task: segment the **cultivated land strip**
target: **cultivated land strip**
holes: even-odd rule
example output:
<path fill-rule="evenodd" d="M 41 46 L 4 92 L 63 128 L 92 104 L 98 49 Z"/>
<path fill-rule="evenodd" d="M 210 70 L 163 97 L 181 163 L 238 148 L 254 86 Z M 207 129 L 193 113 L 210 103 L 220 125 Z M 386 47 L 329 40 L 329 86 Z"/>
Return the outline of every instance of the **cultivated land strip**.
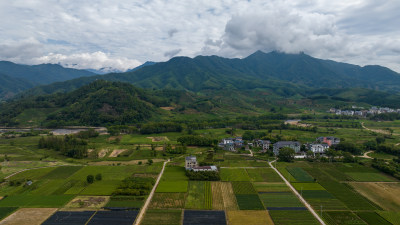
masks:
<path fill-rule="evenodd" d="M 86 166 L 84 165 L 56 165 L 52 166 L 48 166 L 38 167 L 26 169 L 21 170 L 9 175 L 3 179 L 7 179 L 13 176 L 22 172 L 31 170 L 36 169 L 46 168 L 53 167 L 69 166 Z"/>
<path fill-rule="evenodd" d="M 149 195 L 146 201 L 138 215 L 137 216 L 134 225 L 139 225 L 141 222 L 145 213 L 146 212 L 149 205 L 151 201 L 157 187 L 160 181 L 165 169 L 166 165 L 170 160 L 169 160 L 165 162 L 164 161 L 163 167 L 154 185 L 152 190 Z"/>
<path fill-rule="evenodd" d="M 320 217 L 314 210 L 311 206 L 297 191 L 291 184 L 291 183 L 287 181 L 285 177 L 274 167 L 273 167 L 272 163 L 277 160 L 273 160 L 275 161 L 269 162 L 269 164 L 273 170 L 274 169 L 277 174 L 283 179 L 286 184 L 295 194 L 299 199 L 308 209 L 313 215 L 322 225 L 326 225 L 325 223 Z"/>

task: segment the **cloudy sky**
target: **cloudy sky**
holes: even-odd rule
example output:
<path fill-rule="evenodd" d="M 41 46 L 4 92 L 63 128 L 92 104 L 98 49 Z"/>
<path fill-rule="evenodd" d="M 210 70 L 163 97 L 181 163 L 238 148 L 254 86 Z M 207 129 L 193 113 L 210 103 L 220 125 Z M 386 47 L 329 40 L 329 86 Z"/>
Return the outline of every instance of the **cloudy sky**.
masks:
<path fill-rule="evenodd" d="M 165 61 L 175 56 L 217 55 L 227 57 L 245 57 L 258 49 L 267 52 L 274 50 L 290 53 L 304 52 L 318 58 L 330 59 L 362 65 L 371 64 L 379 64 L 400 72 L 400 1 L 396 0 L 266 0 L 185 0 L 89 0 L 0 0 L 0 60 L 6 60 L 25 64 L 60 63 L 65 66 L 77 68 L 93 68 L 112 67 L 123 71 L 137 66 L 146 61 Z"/>

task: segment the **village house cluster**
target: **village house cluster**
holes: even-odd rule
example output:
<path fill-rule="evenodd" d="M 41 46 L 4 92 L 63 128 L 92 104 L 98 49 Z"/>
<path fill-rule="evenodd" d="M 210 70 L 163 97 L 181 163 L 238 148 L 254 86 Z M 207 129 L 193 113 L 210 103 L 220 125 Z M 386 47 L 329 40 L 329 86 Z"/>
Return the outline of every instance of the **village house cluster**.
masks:
<path fill-rule="evenodd" d="M 185 169 L 187 170 L 191 170 L 196 172 L 203 171 L 218 171 L 217 167 L 213 165 L 209 166 L 199 166 L 197 160 L 198 159 L 194 156 L 189 156 L 185 158 Z"/>
<path fill-rule="evenodd" d="M 382 108 L 374 107 L 372 107 L 368 110 L 361 107 L 352 106 L 352 109 L 350 110 L 344 110 L 333 108 L 332 108 L 328 111 L 337 115 L 354 116 L 365 117 L 368 115 L 373 115 L 387 113 L 400 113 L 400 109 L 394 109 L 386 107 Z"/>
<path fill-rule="evenodd" d="M 271 145 L 271 141 L 265 140 L 256 139 L 252 141 L 247 142 L 243 141 L 242 137 L 237 137 L 233 138 L 226 138 L 221 140 L 218 146 L 225 150 L 235 152 L 244 147 L 245 151 L 253 147 L 260 147 L 260 153 L 264 153 L 268 151 Z M 311 151 L 315 154 L 316 153 L 323 154 L 330 146 L 339 144 L 341 139 L 336 137 L 330 136 L 327 137 L 318 137 L 315 142 L 305 144 L 306 149 Z M 272 150 L 275 155 L 279 155 L 280 149 L 287 147 L 293 149 L 297 155 L 301 153 L 301 148 L 302 144 L 297 141 L 278 141 L 272 145 Z"/>

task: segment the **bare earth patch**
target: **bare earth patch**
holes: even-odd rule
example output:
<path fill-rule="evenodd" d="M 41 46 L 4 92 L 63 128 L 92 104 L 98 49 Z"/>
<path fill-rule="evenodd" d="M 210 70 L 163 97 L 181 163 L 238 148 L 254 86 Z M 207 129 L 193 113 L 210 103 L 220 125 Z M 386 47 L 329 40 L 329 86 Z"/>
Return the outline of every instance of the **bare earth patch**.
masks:
<path fill-rule="evenodd" d="M 395 211 L 400 212 L 400 183 L 386 183 L 364 182 L 358 182 L 356 183 L 350 183 L 357 191 L 370 200 L 380 206 L 385 210 L 390 211 Z"/>
<path fill-rule="evenodd" d="M 1 225 L 20 225 L 24 224 L 35 225 L 39 225 L 41 224 L 49 217 L 55 212 L 57 211 L 57 208 L 21 208 L 0 222 Z"/>
<path fill-rule="evenodd" d="M 169 141 L 168 137 L 164 136 L 159 136 L 157 137 L 146 137 L 152 140 L 152 142 L 168 141 Z"/>
<path fill-rule="evenodd" d="M 104 149 L 100 150 L 100 152 L 98 154 L 98 158 L 102 158 L 106 156 L 109 151 L 109 149 Z"/>
<path fill-rule="evenodd" d="M 127 150 L 128 149 L 115 149 L 117 150 L 113 150 L 109 156 L 110 157 L 116 157 L 120 154 Z"/>
<path fill-rule="evenodd" d="M 164 110 L 170 111 L 176 108 L 174 107 L 159 107 Z"/>
<path fill-rule="evenodd" d="M 115 141 L 117 138 L 121 140 L 122 138 L 122 136 L 112 136 L 110 137 L 106 140 L 111 141 Z"/>
<path fill-rule="evenodd" d="M 108 201 L 110 197 L 108 196 L 79 196 L 70 201 L 65 207 L 66 208 L 78 208 L 95 209 L 99 209 L 105 206 Z"/>
<path fill-rule="evenodd" d="M 260 225 L 258 224 L 272 225 L 274 224 L 272 220 L 267 211 L 261 210 L 245 210 L 243 211 L 229 211 L 227 212 L 228 220 L 230 225 L 240 225 L 244 224 L 249 225 Z"/>

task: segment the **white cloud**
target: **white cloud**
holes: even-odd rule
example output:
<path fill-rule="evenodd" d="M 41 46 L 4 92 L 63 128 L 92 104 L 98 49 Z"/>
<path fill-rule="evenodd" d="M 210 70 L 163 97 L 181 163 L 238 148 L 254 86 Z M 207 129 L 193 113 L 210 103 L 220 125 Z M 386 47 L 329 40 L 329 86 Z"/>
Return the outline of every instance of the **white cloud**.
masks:
<path fill-rule="evenodd" d="M 198 54 L 214 54 L 225 56 L 243 57 L 255 50 L 279 50 L 289 52 L 303 51 L 317 57 L 328 58 L 360 64 L 382 64 L 400 71 L 399 46 L 400 32 L 398 28 L 400 1 L 378 0 L 356 0 L 352 1 L 342 0 L 333 1 L 329 0 L 259 0 L 245 1 L 239 0 L 203 1 L 157 0 L 145 1 L 119 0 L 115 1 L 99 0 L 86 1 L 82 0 L 69 1 L 65 0 L 15 0 L 11 1 L 0 1 L 0 21 L 8 21 L 0 24 L 0 59 L 15 61 L 22 63 L 32 63 L 36 57 L 54 63 L 58 58 L 80 67 L 84 65 L 92 68 L 99 67 L 101 62 L 103 67 L 118 66 L 125 69 L 137 61 L 165 61 L 176 54 L 167 54 L 174 50 L 180 49 L 179 55 L 194 56 Z M 99 56 L 96 52 L 101 52 L 107 56 L 108 61 Z M 79 57 L 83 61 L 74 60 L 70 57 Z"/>
<path fill-rule="evenodd" d="M 87 68 L 96 69 L 101 69 L 107 67 L 115 68 L 121 71 L 125 71 L 131 69 L 140 65 L 141 63 L 136 60 L 132 60 L 125 58 L 114 58 L 109 55 L 99 51 L 100 52 L 88 53 L 84 53 L 68 55 L 56 54 L 51 54 L 37 58 L 33 58 L 33 62 L 39 63 L 47 63 L 60 64 L 67 67 L 79 69 L 89 69 Z"/>

